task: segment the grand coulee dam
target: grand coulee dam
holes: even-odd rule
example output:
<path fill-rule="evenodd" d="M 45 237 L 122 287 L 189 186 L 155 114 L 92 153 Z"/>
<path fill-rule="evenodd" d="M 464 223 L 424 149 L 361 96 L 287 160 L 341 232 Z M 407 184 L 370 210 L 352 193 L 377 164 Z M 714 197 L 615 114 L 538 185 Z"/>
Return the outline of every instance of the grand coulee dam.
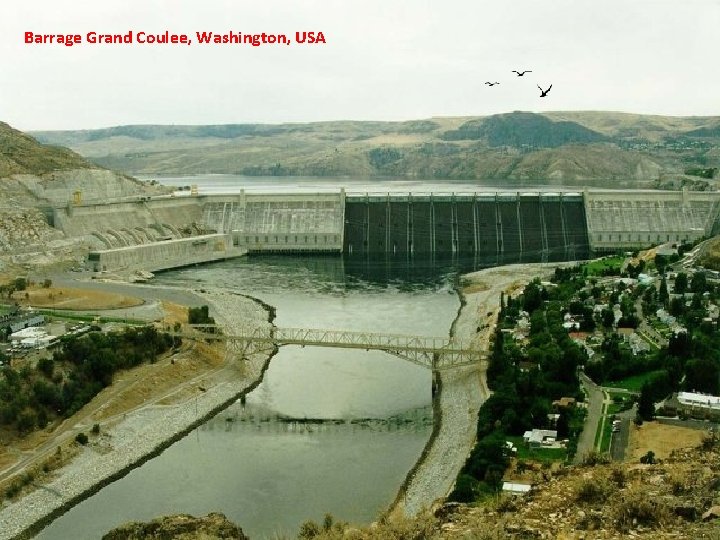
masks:
<path fill-rule="evenodd" d="M 248 253 L 341 253 L 348 257 L 439 258 L 457 257 L 486 260 L 507 255 L 524 260 L 570 260 L 586 258 L 589 254 L 641 248 L 665 242 L 688 242 L 720 231 L 720 192 L 630 190 L 540 191 L 487 191 L 472 193 L 351 193 L 339 188 L 336 192 L 314 193 L 273 193 L 191 194 L 187 196 L 126 197 L 112 201 L 99 201 L 77 191 L 72 202 L 44 209 L 51 225 L 72 237 L 81 238 L 89 248 L 88 267 L 95 271 L 122 272 L 142 269 L 149 271 L 228 258 Z"/>

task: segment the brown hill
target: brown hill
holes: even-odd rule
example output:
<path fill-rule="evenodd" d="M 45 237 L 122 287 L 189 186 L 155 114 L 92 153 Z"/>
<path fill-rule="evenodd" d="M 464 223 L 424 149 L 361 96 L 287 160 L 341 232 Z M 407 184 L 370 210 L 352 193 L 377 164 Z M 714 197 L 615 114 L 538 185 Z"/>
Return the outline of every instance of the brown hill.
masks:
<path fill-rule="evenodd" d="M 46 145 L 40 143 L 32 137 L 12 128 L 7 124 L 0 121 L 0 179 L 16 174 L 26 174 L 41 175 L 52 171 L 63 170 L 92 168 L 96 167 L 76 153 L 66 148 Z"/>
<path fill-rule="evenodd" d="M 531 184 L 562 183 L 614 187 L 652 187 L 658 182 L 672 186 L 691 183 L 694 188 L 713 189 L 716 179 L 701 175 L 720 168 L 718 117 L 670 117 L 594 111 L 533 113 L 515 112 L 484 117 L 435 118 L 402 122 L 378 122 L 344 121 L 289 124 L 246 124 L 181 126 L 143 125 L 79 131 L 37 132 L 37 137 L 44 142 L 66 145 L 101 166 L 130 173 L 153 175 L 215 173 L 272 176 L 385 177 L 440 180 L 512 180 Z"/>

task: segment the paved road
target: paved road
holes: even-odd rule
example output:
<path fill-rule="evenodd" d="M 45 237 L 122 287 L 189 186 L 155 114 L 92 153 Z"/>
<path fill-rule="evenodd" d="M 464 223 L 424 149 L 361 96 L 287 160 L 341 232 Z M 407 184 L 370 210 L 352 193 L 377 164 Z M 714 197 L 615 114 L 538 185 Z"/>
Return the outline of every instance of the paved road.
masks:
<path fill-rule="evenodd" d="M 638 332 L 643 334 L 654 343 L 658 348 L 667 347 L 668 341 L 651 326 L 647 322 L 644 315 L 642 307 L 642 300 L 638 299 L 635 304 L 636 312 L 639 321 Z"/>
<path fill-rule="evenodd" d="M 615 461 L 624 461 L 626 452 L 629 441 L 630 426 L 637 413 L 636 406 L 635 404 L 631 409 L 617 414 L 616 419 L 620 420 L 620 427 L 619 431 L 612 434 L 610 450 L 611 458 Z"/>
<path fill-rule="evenodd" d="M 51 275 L 53 286 L 61 286 L 101 290 L 137 297 L 147 301 L 168 301 L 192 307 L 204 305 L 208 302 L 190 290 L 149 284 L 134 284 L 114 282 L 105 282 L 97 280 L 79 280 L 66 275 Z M 189 283 L 188 287 L 193 286 Z"/>
<path fill-rule="evenodd" d="M 587 414 L 582 432 L 579 438 L 578 443 L 577 451 L 574 458 L 574 463 L 578 464 L 582 462 L 585 456 L 595 449 L 595 438 L 599 422 L 602 414 L 603 400 L 603 394 L 601 388 L 597 385 L 583 373 L 580 373 L 580 380 L 587 394 Z"/>

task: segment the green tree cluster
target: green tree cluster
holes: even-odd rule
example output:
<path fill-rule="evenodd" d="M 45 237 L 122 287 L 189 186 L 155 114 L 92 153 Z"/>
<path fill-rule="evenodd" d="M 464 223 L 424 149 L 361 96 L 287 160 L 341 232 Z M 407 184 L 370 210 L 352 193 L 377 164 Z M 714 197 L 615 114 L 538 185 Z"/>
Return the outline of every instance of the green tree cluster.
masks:
<path fill-rule="evenodd" d="M 50 419 L 70 416 L 79 410 L 101 390 L 112 382 L 113 373 L 118 370 L 133 367 L 145 362 L 154 362 L 159 355 L 167 351 L 172 346 L 173 338 L 167 334 L 160 333 L 153 327 L 129 328 L 123 332 L 104 334 L 96 331 L 84 336 L 73 336 L 64 342 L 62 348 L 53 354 L 53 358 L 40 360 L 35 368 L 26 367 L 18 371 L 9 367 L 0 370 L 0 425 L 15 428 L 20 434 L 44 427 Z"/>

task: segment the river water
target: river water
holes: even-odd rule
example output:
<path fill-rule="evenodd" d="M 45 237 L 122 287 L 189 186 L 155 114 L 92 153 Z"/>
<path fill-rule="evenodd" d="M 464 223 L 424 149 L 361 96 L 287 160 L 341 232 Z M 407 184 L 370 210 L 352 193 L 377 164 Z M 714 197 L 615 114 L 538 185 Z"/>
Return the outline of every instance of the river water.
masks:
<path fill-rule="evenodd" d="M 91 539 L 127 521 L 146 521 L 165 514 L 223 512 L 253 539 L 284 535 L 294 538 L 303 520 L 321 520 L 326 512 L 351 523 L 368 524 L 389 506 L 431 434 L 431 372 L 384 352 L 285 346 L 274 356 L 261 384 L 248 397 L 245 405 L 235 404 L 150 461 L 70 510 L 37 535 L 44 539 Z M 517 261 L 515 257 L 463 261 L 351 260 L 336 256 L 251 256 L 240 259 L 162 273 L 155 280 L 162 284 L 192 289 L 219 288 L 255 297 L 276 308 L 276 326 L 338 329 L 446 337 L 460 305 L 452 284 L 458 272 Z M 456 192 L 577 189 L 571 185 L 544 186 L 532 183 L 395 180 L 380 181 L 344 179 L 281 177 L 243 177 L 232 175 L 198 175 L 189 177 L 161 177 L 161 182 L 173 186 L 198 185 L 200 193 L 251 191 L 337 191 L 341 183 L 350 192 Z"/>
<path fill-rule="evenodd" d="M 340 520 L 361 524 L 372 522 L 393 500 L 405 476 L 417 460 L 431 433 L 431 372 L 384 352 L 285 346 L 278 351 L 258 388 L 248 395 L 246 404 L 235 404 L 150 461 L 69 511 L 41 532 L 38 538 L 95 538 L 126 521 L 148 520 L 169 513 L 205 514 L 211 511 L 222 511 L 253 539 L 285 534 L 294 538 L 300 524 L 307 519 L 321 520 L 327 511 Z M 348 261 L 339 256 L 311 257 L 253 256 L 160 274 L 157 280 L 163 284 L 195 289 L 221 287 L 234 292 L 251 295 L 277 308 L 275 325 L 289 327 L 307 327 L 446 336 L 460 305 L 453 287 L 454 266 L 384 264 Z"/>

